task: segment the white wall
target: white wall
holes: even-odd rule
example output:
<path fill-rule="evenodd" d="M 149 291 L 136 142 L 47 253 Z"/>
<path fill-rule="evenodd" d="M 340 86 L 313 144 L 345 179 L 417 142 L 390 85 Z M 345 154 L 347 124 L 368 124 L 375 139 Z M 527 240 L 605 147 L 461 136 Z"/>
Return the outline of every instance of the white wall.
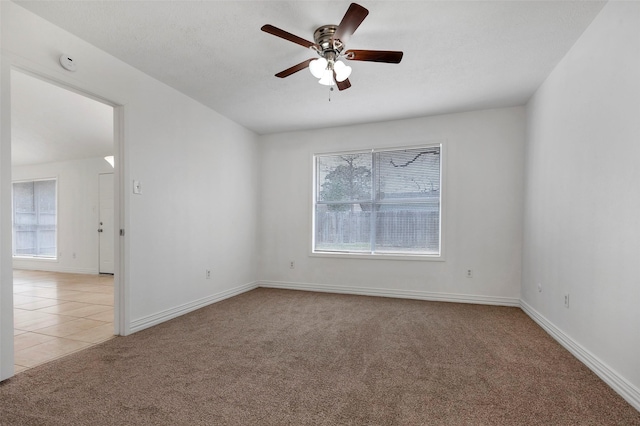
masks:
<path fill-rule="evenodd" d="M 640 260 L 640 30 L 640 2 L 609 2 L 536 93 L 527 106 L 526 195 L 522 291 L 523 307 L 561 340 L 565 339 L 579 357 L 594 369 L 640 410 Z M 564 308 L 564 293 L 569 293 L 570 308 Z M 537 283 L 543 287 L 538 293 Z"/>
<path fill-rule="evenodd" d="M 48 178 L 56 178 L 58 202 L 57 209 L 58 259 L 54 261 L 43 259 L 36 260 L 16 258 L 13 262 L 13 268 L 78 273 L 98 274 L 99 270 L 98 230 L 99 214 L 99 173 L 113 173 L 113 168 L 102 158 L 89 159 L 12 167 L 12 181 Z"/>
<path fill-rule="evenodd" d="M 10 61 L 5 56 L 4 51 L 0 48 L 0 380 L 8 377 L 13 374 L 13 331 L 12 327 L 13 321 L 13 289 L 12 285 L 11 234 L 12 230 L 10 209 L 2 208 L 2 206 L 11 205 L 11 145 L 1 142 L 10 139 L 10 121 L 6 121 L 3 117 L 6 117 L 10 107 L 10 86 L 8 77 L 10 73 Z M 6 39 L 3 21 L 4 15 L 2 4 L 0 1 L 0 47 Z"/>
<path fill-rule="evenodd" d="M 264 136 L 260 137 L 262 166 L 261 177 L 261 285 L 430 299 L 518 305 L 520 292 L 523 167 L 524 162 L 525 112 L 523 106 L 397 121 Z M 445 261 L 342 259 L 309 256 L 311 242 L 312 158 L 314 153 L 413 145 L 443 140 L 445 173 L 444 190 L 445 207 L 444 226 Z M 467 269 L 473 269 L 473 279 L 465 276 Z M 295 262 L 295 269 L 289 269 L 290 260 Z"/>
<path fill-rule="evenodd" d="M 0 3 L 2 71 L 0 85 L 2 89 L 0 184 L 3 190 L 0 200 L 0 268 L 1 286 L 0 313 L 0 380 L 12 375 L 12 323 L 7 301 L 11 299 L 10 244 L 10 198 L 5 196 L 5 189 L 10 187 L 7 168 L 10 139 L 7 128 L 11 118 L 5 91 L 9 86 L 9 66 L 22 68 L 121 105 L 124 124 L 123 149 L 118 153 L 123 170 L 123 226 L 126 232 L 122 246 L 125 258 L 123 280 L 123 325 L 125 334 L 144 328 L 203 305 L 254 287 L 257 280 L 257 211 L 258 161 L 257 136 L 228 119 L 14 4 L 4 1 Z M 63 53 L 73 55 L 79 69 L 74 73 L 65 72 L 56 59 Z M 132 179 L 141 180 L 143 195 L 132 195 Z M 212 269 L 212 279 L 205 280 L 206 268 Z"/>

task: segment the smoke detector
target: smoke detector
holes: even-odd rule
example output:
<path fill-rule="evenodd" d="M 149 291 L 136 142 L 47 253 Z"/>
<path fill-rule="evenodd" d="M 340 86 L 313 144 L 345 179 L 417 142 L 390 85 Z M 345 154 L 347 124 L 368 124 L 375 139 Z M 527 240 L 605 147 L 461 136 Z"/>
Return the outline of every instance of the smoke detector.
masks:
<path fill-rule="evenodd" d="M 66 55 L 62 55 L 59 59 L 61 66 L 65 69 L 69 71 L 74 72 L 77 70 L 76 65 L 74 61 L 70 56 Z"/>

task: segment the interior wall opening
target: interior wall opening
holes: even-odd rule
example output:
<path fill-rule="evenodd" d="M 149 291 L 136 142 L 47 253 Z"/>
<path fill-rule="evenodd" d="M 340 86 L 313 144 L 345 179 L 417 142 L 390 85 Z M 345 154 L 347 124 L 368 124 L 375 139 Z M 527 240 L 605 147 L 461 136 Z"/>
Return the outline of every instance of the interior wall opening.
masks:
<path fill-rule="evenodd" d="M 23 71 L 11 69 L 11 138 L 13 295 L 14 327 L 14 368 L 16 373 L 91 346 L 112 337 L 118 328 L 116 287 L 118 282 L 115 274 L 117 213 L 114 200 L 119 194 L 114 177 L 114 159 L 118 161 L 115 147 L 116 127 L 114 106 L 99 101 L 90 96 Z"/>

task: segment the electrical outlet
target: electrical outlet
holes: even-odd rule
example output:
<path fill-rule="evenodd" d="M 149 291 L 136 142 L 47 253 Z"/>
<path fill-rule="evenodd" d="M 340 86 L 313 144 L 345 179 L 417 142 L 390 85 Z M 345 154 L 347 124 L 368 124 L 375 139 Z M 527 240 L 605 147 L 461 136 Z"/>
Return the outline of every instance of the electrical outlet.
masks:
<path fill-rule="evenodd" d="M 295 263 L 294 261 L 290 261 L 290 269 L 295 269 Z"/>
<path fill-rule="evenodd" d="M 569 308 L 569 293 L 565 293 L 564 296 L 564 304 L 565 308 Z"/>
<path fill-rule="evenodd" d="M 541 283 L 537 283 L 537 288 L 538 292 L 542 292 L 542 287 Z"/>
<path fill-rule="evenodd" d="M 209 269 L 207 269 L 205 275 L 206 279 L 210 279 L 211 277 L 211 270 Z"/>
<path fill-rule="evenodd" d="M 466 273 L 466 277 L 468 278 L 472 278 L 473 276 L 472 270 L 470 269 L 468 269 Z"/>

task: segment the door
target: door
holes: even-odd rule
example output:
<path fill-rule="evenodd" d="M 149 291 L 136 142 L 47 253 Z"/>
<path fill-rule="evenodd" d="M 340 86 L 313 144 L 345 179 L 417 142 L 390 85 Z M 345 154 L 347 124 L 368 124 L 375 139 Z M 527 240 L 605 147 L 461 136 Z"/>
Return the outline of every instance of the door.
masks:
<path fill-rule="evenodd" d="M 113 173 L 99 175 L 99 225 L 98 229 L 99 235 L 99 273 L 103 273 L 114 274 L 114 206 L 114 184 Z"/>

